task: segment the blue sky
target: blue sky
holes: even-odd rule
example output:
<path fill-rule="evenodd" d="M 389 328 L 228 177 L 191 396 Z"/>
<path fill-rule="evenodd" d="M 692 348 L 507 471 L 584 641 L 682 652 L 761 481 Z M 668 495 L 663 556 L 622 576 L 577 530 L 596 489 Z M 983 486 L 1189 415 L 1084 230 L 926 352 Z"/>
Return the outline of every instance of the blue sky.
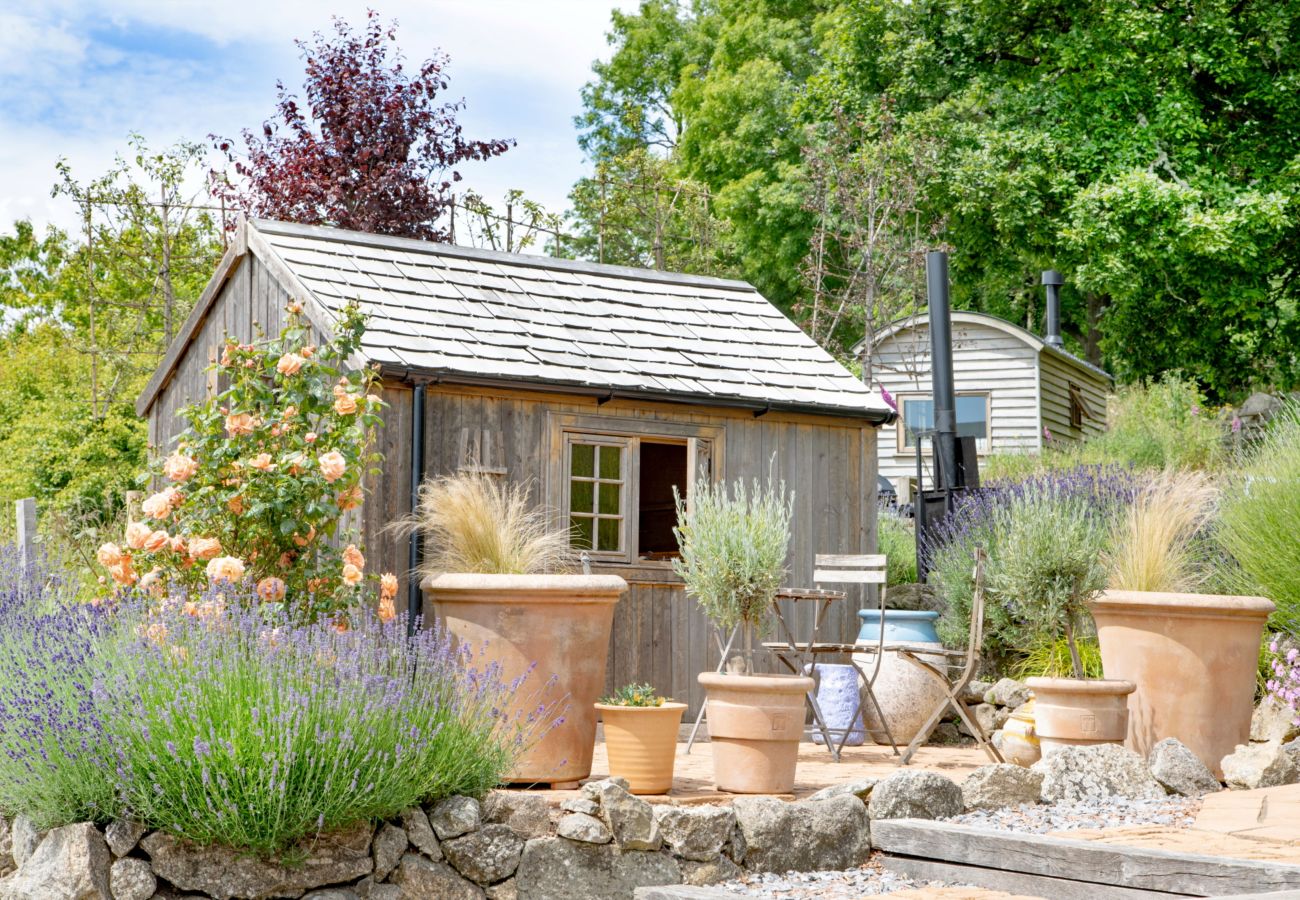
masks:
<path fill-rule="evenodd" d="M 360 24 L 368 5 L 399 22 L 398 41 L 410 63 L 418 63 L 439 47 L 451 55 L 449 99 L 467 100 L 461 120 L 469 137 L 514 137 L 519 145 L 500 158 L 462 168 L 468 186 L 491 200 L 516 186 L 554 210 L 563 210 L 568 187 L 585 170 L 572 125 L 592 60 L 609 54 L 604 37 L 613 7 L 632 8 L 635 0 L 373 0 L 369 1 L 252 0 L 0 0 L 0 229 L 7 231 L 18 217 L 68 227 L 77 219 L 68 201 L 49 197 L 58 157 L 66 157 L 78 179 L 89 180 L 107 170 L 133 130 L 158 149 L 179 139 L 204 140 L 210 132 L 233 136 L 243 127 L 256 127 L 273 113 L 277 78 L 294 90 L 301 84 L 301 62 L 292 40 L 329 27 L 331 14 Z"/>

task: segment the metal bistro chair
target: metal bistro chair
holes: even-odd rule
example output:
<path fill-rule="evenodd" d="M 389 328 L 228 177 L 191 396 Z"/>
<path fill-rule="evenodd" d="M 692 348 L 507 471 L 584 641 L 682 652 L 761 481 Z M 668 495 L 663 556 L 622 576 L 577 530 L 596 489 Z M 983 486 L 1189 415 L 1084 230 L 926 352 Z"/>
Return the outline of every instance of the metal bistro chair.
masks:
<path fill-rule="evenodd" d="M 813 713 L 814 725 L 821 733 L 834 759 L 838 760 L 859 715 L 865 713 L 868 702 L 874 710 L 881 728 L 868 727 L 864 714 L 864 730 L 874 741 L 890 744 L 896 756 L 899 750 L 872 689 L 880 669 L 884 631 L 882 627 L 875 651 L 873 664 L 865 666 L 853 658 L 854 653 L 870 649 L 861 644 L 818 641 L 821 628 L 833 603 L 847 599 L 846 592 L 826 589 L 800 590 L 787 589 L 779 593 L 773 605 L 776 621 L 785 641 L 764 643 L 764 648 L 773 652 L 789 670 L 798 674 L 807 666 L 815 681 L 819 678 L 817 665 L 822 657 L 847 656 L 859 677 L 859 691 L 856 705 L 846 727 L 834 729 L 828 728 L 816 699 L 816 686 L 807 699 Z M 879 608 L 885 609 L 886 556 L 875 554 L 837 555 L 820 554 L 815 557 L 814 581 L 818 584 L 875 584 L 879 586 Z M 814 603 L 812 630 L 807 640 L 798 640 L 780 608 L 780 600 Z M 834 734 L 838 734 L 838 742 L 831 741 Z"/>
<path fill-rule="evenodd" d="M 907 765 L 916 751 L 928 738 L 931 731 L 949 707 L 953 708 L 969 729 L 979 745 L 995 764 L 1005 761 L 972 714 L 963 698 L 966 687 L 974 679 L 980 660 L 980 649 L 982 645 L 985 598 L 984 572 L 986 561 L 986 551 L 981 547 L 975 550 L 974 587 L 971 608 L 971 617 L 967 645 L 964 650 L 948 650 L 919 646 L 898 646 L 894 647 L 900 657 L 919 668 L 942 685 L 945 695 L 903 753 L 898 765 Z M 942 662 L 935 662 L 936 657 L 942 658 Z"/>

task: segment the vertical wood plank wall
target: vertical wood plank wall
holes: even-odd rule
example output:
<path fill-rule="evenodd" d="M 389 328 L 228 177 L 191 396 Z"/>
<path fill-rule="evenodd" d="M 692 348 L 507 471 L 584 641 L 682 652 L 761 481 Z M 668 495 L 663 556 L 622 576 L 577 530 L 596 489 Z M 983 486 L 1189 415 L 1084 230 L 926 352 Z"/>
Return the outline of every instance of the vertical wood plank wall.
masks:
<path fill-rule="evenodd" d="M 462 429 L 499 436 L 498 461 L 511 481 L 526 484 L 539 504 L 546 497 L 550 446 L 548 413 L 557 412 L 642 420 L 651 432 L 656 421 L 721 426 L 725 432 L 719 475 L 727 480 L 764 478 L 770 469 L 796 496 L 787 585 L 810 586 L 815 553 L 867 552 L 875 548 L 876 430 L 854 420 L 769 413 L 757 418 L 749 411 L 670 404 L 640 404 L 616 399 L 600 405 L 593 399 L 526 391 L 503 391 L 435 385 L 428 388 L 425 427 L 426 477 L 454 472 L 462 463 Z M 689 704 L 693 716 L 703 698 L 695 675 L 717 667 L 717 655 L 709 624 L 669 569 L 645 565 L 622 570 L 631 586 L 616 610 L 607 680 L 609 688 L 638 680 Z M 251 254 L 242 260 L 150 412 L 150 439 L 162 451 L 184 427 L 176 412 L 206 395 L 210 351 L 231 334 L 242 341 L 279 332 L 289 296 Z M 378 474 L 367 476 L 367 500 L 359 515 L 370 571 L 398 573 L 404 597 L 407 580 L 407 541 L 387 526 L 409 513 L 412 388 L 389 381 L 382 389 L 387 408 L 377 447 L 386 456 Z M 827 640 L 852 640 L 863 595 L 855 588 L 821 633 Z M 806 609 L 799 626 L 809 628 L 811 609 Z"/>

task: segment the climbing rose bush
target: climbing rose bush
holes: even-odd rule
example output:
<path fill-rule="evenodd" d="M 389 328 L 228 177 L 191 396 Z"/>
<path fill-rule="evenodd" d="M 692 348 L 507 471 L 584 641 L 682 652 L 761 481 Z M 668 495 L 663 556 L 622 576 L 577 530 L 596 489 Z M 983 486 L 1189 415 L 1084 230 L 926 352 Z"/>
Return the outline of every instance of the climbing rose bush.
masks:
<path fill-rule="evenodd" d="M 369 450 L 383 403 L 372 391 L 378 374 L 365 368 L 349 367 L 366 325 L 355 304 L 342 311 L 331 339 L 317 346 L 299 301 L 288 304 L 286 324 L 280 336 L 252 344 L 228 340 L 214 369 L 226 387 L 214 397 L 181 411 L 188 425 L 174 446 L 157 458 L 144 479 L 159 488 L 141 504 L 142 518 L 129 524 L 122 543 L 105 543 L 97 556 L 116 586 L 139 589 L 158 598 L 183 594 L 193 597 L 215 584 L 249 582 L 262 603 L 284 606 L 297 620 L 312 621 L 328 616 L 345 625 L 346 610 L 359 604 L 366 581 L 366 560 L 353 531 L 340 533 L 341 517 L 363 503 L 363 473 L 381 457 Z M 380 580 L 381 615 L 391 619 L 397 579 L 387 576 Z"/>

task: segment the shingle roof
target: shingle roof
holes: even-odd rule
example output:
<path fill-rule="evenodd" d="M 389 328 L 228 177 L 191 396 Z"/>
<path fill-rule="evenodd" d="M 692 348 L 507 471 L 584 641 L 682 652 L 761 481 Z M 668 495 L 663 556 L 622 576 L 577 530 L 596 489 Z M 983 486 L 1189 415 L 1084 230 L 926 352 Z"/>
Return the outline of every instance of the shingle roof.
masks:
<path fill-rule="evenodd" d="M 258 220 L 249 223 L 251 246 L 266 245 L 330 315 L 355 299 L 370 318 L 361 349 L 368 360 L 390 370 L 605 390 L 759 408 L 794 409 L 886 421 L 893 411 L 747 283 L 468 248 L 319 227 Z"/>

